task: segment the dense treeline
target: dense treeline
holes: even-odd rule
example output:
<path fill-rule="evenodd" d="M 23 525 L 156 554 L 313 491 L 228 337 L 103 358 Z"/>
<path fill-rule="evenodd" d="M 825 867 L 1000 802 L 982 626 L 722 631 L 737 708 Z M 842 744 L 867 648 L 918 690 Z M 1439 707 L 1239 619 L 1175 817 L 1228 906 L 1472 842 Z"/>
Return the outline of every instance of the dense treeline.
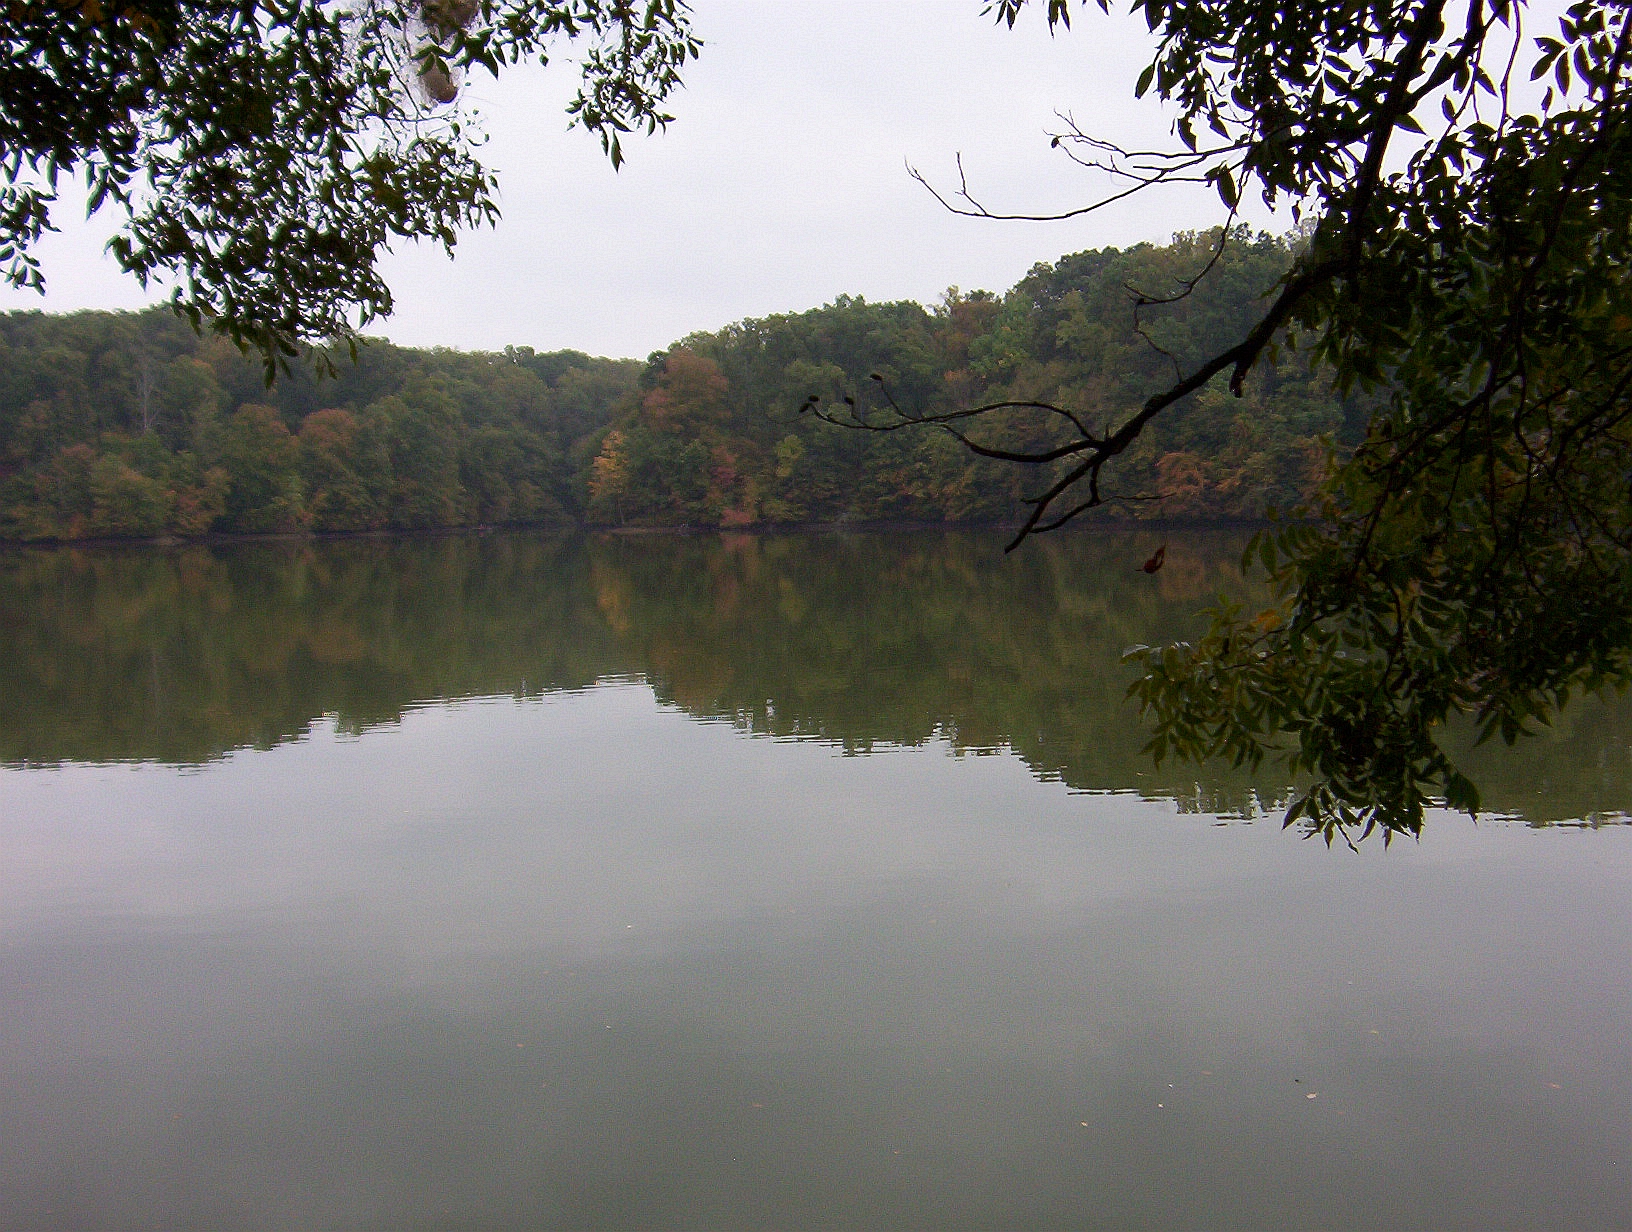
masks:
<path fill-rule="evenodd" d="M 1106 425 L 1182 371 L 1230 343 L 1241 319 L 1255 315 L 1291 259 L 1285 240 L 1237 235 L 1192 296 L 1176 294 L 1208 264 L 1214 245 L 1206 236 L 1182 235 L 1169 246 L 1087 252 L 1037 267 L 1004 298 L 951 291 L 933 311 L 908 303 L 877 305 L 846 299 L 812 312 L 741 323 L 718 333 L 694 335 L 649 363 L 636 405 L 623 411 L 596 458 L 588 482 L 588 511 L 595 522 L 736 524 L 894 519 L 952 523 L 1014 518 L 1022 495 L 1040 486 L 1037 472 L 977 457 L 939 431 L 846 432 L 800 410 L 812 394 L 830 407 L 852 397 L 863 416 L 889 398 L 909 416 L 1004 400 L 1044 401 L 1071 408 L 1084 422 Z M 1341 446 L 1358 440 L 1365 418 L 1358 403 L 1340 400 L 1296 353 L 1286 353 L 1237 400 L 1221 379 L 1151 427 L 1118 466 L 1123 495 L 1162 498 L 1112 507 L 1111 515 L 1176 518 L 1254 517 L 1310 496 L 1325 465 L 1327 442 Z M 1040 413 L 1015 413 L 975 430 L 985 443 L 1015 449 L 1049 444 L 1061 421 Z M 1133 311 L 1134 293 L 1175 300 Z"/>
<path fill-rule="evenodd" d="M 579 510 L 572 479 L 642 370 L 638 362 L 595 359 L 576 353 L 414 351 L 375 341 L 330 378 L 298 365 L 267 389 L 258 365 L 220 339 L 198 336 L 165 310 L 137 314 L 0 315 L 0 514 L 9 537 L 31 539 L 313 531 L 412 530 L 487 524 L 566 522 Z"/>
<path fill-rule="evenodd" d="M 1039 476 L 971 455 L 942 432 L 846 432 L 800 411 L 812 393 L 834 405 L 888 396 L 912 413 L 1004 399 L 1052 400 L 1101 423 L 1134 404 L 1173 370 L 1221 346 L 1287 266 L 1286 242 L 1240 234 L 1193 296 L 1133 312 L 1130 290 L 1167 297 L 1208 262 L 1209 237 L 1179 236 L 1172 245 L 1082 253 L 1037 268 L 1004 297 L 951 290 L 935 308 L 843 298 L 826 307 L 694 335 L 642 363 L 512 348 L 498 355 L 411 350 L 376 341 L 329 378 L 299 364 L 268 390 L 259 366 L 219 339 L 198 336 L 169 313 L 0 316 L 0 535 L 31 540 L 222 533 L 325 532 L 571 523 L 740 526 L 815 521 L 987 521 L 1011 518 Z M 1237 399 L 1209 387 L 1142 437 L 1123 469 L 1128 494 L 1162 499 L 1121 509 L 1141 517 L 1242 517 L 1299 501 L 1322 470 L 1327 442 L 1352 441 L 1362 418 L 1292 354 Z M 1017 414 L 984 429 L 994 444 L 1036 444 L 1054 429 L 1044 416 Z"/>

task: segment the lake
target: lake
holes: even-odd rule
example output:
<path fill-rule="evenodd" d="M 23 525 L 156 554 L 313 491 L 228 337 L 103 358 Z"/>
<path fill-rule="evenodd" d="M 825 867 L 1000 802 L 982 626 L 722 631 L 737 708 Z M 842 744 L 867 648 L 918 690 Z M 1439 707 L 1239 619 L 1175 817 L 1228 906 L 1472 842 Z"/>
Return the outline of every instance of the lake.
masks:
<path fill-rule="evenodd" d="M 1138 570 L 1159 539 L 1151 533 L 1052 537 L 1004 558 L 998 532 L 701 537 L 528 535 L 4 554 L 0 573 L 0 1229 L 1603 1228 L 1632 1226 L 1632 707 L 1592 701 L 1517 750 L 1458 748 L 1496 816 L 1433 814 L 1422 840 L 1330 849 L 1278 824 L 1285 782 L 1146 759 L 1118 654 L 1131 643 L 1183 637 L 1211 595 L 1247 596 L 1233 536 L 1175 535 L 1160 574 Z"/>

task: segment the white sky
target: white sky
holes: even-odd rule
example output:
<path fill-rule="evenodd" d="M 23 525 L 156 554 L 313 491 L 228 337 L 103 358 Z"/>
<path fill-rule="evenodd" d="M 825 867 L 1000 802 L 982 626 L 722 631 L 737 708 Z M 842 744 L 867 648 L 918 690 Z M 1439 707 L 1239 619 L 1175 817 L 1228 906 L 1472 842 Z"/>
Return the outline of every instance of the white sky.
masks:
<path fill-rule="evenodd" d="M 1143 22 L 1074 8 L 1074 28 L 1051 38 L 1038 0 L 1011 32 L 982 14 L 983 0 L 694 0 L 696 27 L 707 45 L 669 108 L 678 119 L 665 134 L 630 140 L 624 170 L 614 174 L 591 134 L 566 128 L 565 105 L 578 81 L 575 66 L 563 62 L 469 83 L 467 100 L 480 106 L 491 138 L 484 157 L 500 174 L 504 218 L 495 229 L 465 235 L 451 264 L 432 248 L 404 249 L 388 261 L 397 312 L 368 330 L 406 345 L 496 349 L 511 344 L 639 358 L 689 333 L 747 318 L 814 308 L 842 293 L 933 303 L 948 285 L 1004 292 L 1036 262 L 1084 249 L 1168 238 L 1174 230 L 1217 225 L 1224 213 L 1210 188 L 1174 188 L 1065 223 L 996 222 L 952 217 L 906 174 L 908 161 L 948 190 L 956 187 L 955 156 L 961 151 L 972 187 L 993 210 L 1037 212 L 1077 207 L 1106 186 L 1048 146 L 1056 110 L 1072 112 L 1084 129 L 1127 143 L 1167 141 L 1167 116 L 1132 96 L 1133 80 L 1150 56 Z M 66 201 L 55 219 L 63 231 L 42 245 L 49 295 L 0 290 L 0 308 L 134 308 L 148 300 L 101 250 L 114 217 L 82 223 Z M 1255 223 L 1283 229 L 1261 212 Z"/>

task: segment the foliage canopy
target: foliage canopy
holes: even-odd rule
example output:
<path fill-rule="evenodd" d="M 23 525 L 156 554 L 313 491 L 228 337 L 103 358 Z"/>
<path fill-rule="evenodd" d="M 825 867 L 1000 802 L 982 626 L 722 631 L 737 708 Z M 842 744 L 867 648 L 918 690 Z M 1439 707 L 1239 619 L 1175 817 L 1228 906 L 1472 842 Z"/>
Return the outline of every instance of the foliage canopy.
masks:
<path fill-rule="evenodd" d="M 140 280 L 175 281 L 174 303 L 197 327 L 204 322 L 273 361 L 305 340 L 350 340 L 355 329 L 391 312 L 392 297 L 377 265 L 394 240 L 429 240 L 452 250 L 458 229 L 494 219 L 496 181 L 475 155 L 480 136 L 458 100 L 458 83 L 468 71 L 497 72 L 524 59 L 543 61 L 561 41 L 584 39 L 582 86 L 568 111 L 599 137 L 615 165 L 622 160 L 621 135 L 666 124 L 663 103 L 699 46 L 680 0 L 231 0 L 27 0 L 10 6 L 0 37 L 0 263 L 12 285 L 43 288 L 44 275 L 32 246 L 48 228 L 61 177 L 78 172 L 88 185 L 90 209 L 115 206 L 129 218 L 109 247 L 122 266 Z"/>
<path fill-rule="evenodd" d="M 1021 392 L 1108 411 L 1162 376 L 1164 362 L 1126 322 L 1123 284 L 1153 282 L 1188 268 L 1207 247 L 1206 237 L 1186 236 L 1169 245 L 1080 253 L 1035 268 L 1005 296 L 949 291 L 934 308 L 845 297 L 828 306 L 697 333 L 642 363 L 512 348 L 501 354 L 406 350 L 376 339 L 330 377 L 297 362 L 268 390 L 255 363 L 219 336 L 196 334 L 171 313 L 0 314 L 0 539 L 46 540 L 306 530 L 324 532 L 540 523 L 729 526 L 822 522 L 990 523 L 1011 519 L 1025 490 L 1020 472 L 971 455 L 940 434 L 859 435 L 832 431 L 798 410 L 812 389 L 834 399 L 875 371 L 917 404 L 938 408 Z M 1121 516 L 1242 517 L 1313 495 L 1324 434 L 1352 443 L 1364 419 L 1363 400 L 1335 398 L 1310 368 L 1293 359 L 1238 400 L 1213 392 L 1157 423 L 1121 461 L 1125 473 L 1168 488 L 1169 500 L 1117 509 Z M 1181 358 L 1204 353 L 1219 344 L 1290 260 L 1285 242 L 1262 235 L 1232 244 L 1204 288 L 1145 324 L 1147 335 Z M 1012 444 L 1039 439 L 1017 427 Z"/>
<path fill-rule="evenodd" d="M 1153 496 L 1118 486 L 1119 462 L 1159 420 L 1221 384 L 1238 397 L 1290 347 L 1326 368 L 1339 391 L 1361 391 L 1376 407 L 1357 447 L 1334 451 L 1320 496 L 1259 540 L 1252 554 L 1278 587 L 1283 602 L 1262 613 L 1222 608 L 1203 640 L 1133 653 L 1144 674 L 1133 690 L 1157 724 L 1152 751 L 1254 764 L 1281 755 L 1315 782 L 1289 809 L 1327 836 L 1418 830 L 1432 800 L 1475 813 L 1481 798 L 1438 739 L 1446 723 L 1469 715 L 1482 736 L 1513 741 L 1582 691 L 1624 686 L 1632 675 L 1632 297 L 1632 89 L 1632 9 L 1600 0 L 1582 0 L 1538 33 L 1518 0 L 1336 0 L 1318 5 L 1267 0 L 1135 0 L 1158 44 L 1136 87 L 1175 109 L 1173 149 L 1131 152 L 1068 123 L 1054 141 L 1077 161 L 1114 176 L 1115 190 L 1075 212 L 1183 180 L 1213 184 L 1228 215 L 1216 252 L 1233 243 L 1235 210 L 1248 193 L 1291 207 L 1304 224 L 1297 258 L 1231 340 L 1123 405 L 1104 426 L 1069 405 L 1025 398 L 927 414 L 888 395 L 884 419 L 863 409 L 834 417 L 883 431 L 934 423 L 977 452 L 1037 468 L 1042 478 L 1018 541 L 1114 500 Z M 1219 268 L 1215 259 L 1135 301 L 1141 311 L 1188 296 Z M 1020 450 L 1000 440 L 1006 418 L 1048 414 L 1053 436 Z M 965 213 L 995 217 L 965 189 L 947 204 Z M 998 20 L 1013 24 L 1027 0 L 996 0 Z M 1048 0 L 1050 25 L 1070 25 L 1069 0 Z"/>

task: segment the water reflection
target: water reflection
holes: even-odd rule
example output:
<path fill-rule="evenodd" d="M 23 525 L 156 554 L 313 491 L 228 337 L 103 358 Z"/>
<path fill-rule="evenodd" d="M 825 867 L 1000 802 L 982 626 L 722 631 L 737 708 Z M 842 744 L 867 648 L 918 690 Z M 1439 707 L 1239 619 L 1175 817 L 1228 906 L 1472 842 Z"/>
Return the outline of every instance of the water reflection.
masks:
<path fill-rule="evenodd" d="M 1144 737 L 1122 699 L 1127 678 L 1116 662 L 1127 645 L 1184 637 L 1198 608 L 1218 593 L 1241 594 L 1238 535 L 1194 535 L 1173 541 L 1163 571 L 1152 579 L 1137 568 L 1149 545 L 1136 535 L 1052 537 L 1005 558 L 992 534 L 639 537 L 502 536 L 135 551 L 18 552 L 0 559 L 0 610 L 7 653 L 0 657 L 0 761 L 11 765 L 136 760 L 200 764 L 236 748 L 268 748 L 301 735 L 327 715 L 345 732 L 362 732 L 430 701 L 477 696 L 536 697 L 616 677 L 646 680 L 660 698 L 699 718 L 724 719 L 756 734 L 835 741 L 852 751 L 940 739 L 960 753 L 1013 748 L 1039 776 L 1087 791 L 1133 791 L 1202 812 L 1247 814 L 1280 798 L 1285 785 L 1213 767 L 1153 766 L 1139 753 Z M 1458 747 L 1493 809 L 1540 822 L 1571 819 L 1619 820 L 1632 800 L 1632 706 L 1591 701 L 1573 707 L 1554 730 L 1513 750 Z"/>
<path fill-rule="evenodd" d="M 699 723 L 629 683 L 531 700 L 482 700 L 416 709 L 391 726 L 349 737 L 324 722 L 267 752 L 237 752 L 186 774 L 153 764 L 0 771 L 0 1189 L 2 1229 L 380 1229 L 1192 1227 L 1618 1227 L 1632 1217 L 1624 1163 L 1632 941 L 1616 926 L 1632 886 L 1632 831 L 1582 836 L 1436 819 L 1423 843 L 1321 858 L 1271 825 L 1226 827 L 1129 795 L 1077 795 L 1040 781 L 1014 754 L 956 759 L 937 741 L 850 758 L 832 744 L 744 739 L 729 723 Z"/>
<path fill-rule="evenodd" d="M 1422 842 L 1327 854 L 1264 824 L 1223 825 L 1209 804 L 1251 805 L 1251 782 L 1150 773 L 1105 664 L 1127 640 L 1179 635 L 1200 591 L 1233 583 L 1226 549 L 1173 547 L 1169 594 L 1136 570 L 1149 545 L 1067 540 L 1009 566 L 979 537 L 720 540 L 499 539 L 12 556 L 4 564 L 0 820 L 0 1230 L 590 1229 L 1632 1227 L 1626 1166 L 1632 938 L 1618 925 L 1632 890 L 1632 828 L 1589 835 L 1435 816 Z M 1625 800 L 1625 726 L 1610 710 L 1578 716 L 1506 774 L 1540 815 L 1578 816 Z"/>

